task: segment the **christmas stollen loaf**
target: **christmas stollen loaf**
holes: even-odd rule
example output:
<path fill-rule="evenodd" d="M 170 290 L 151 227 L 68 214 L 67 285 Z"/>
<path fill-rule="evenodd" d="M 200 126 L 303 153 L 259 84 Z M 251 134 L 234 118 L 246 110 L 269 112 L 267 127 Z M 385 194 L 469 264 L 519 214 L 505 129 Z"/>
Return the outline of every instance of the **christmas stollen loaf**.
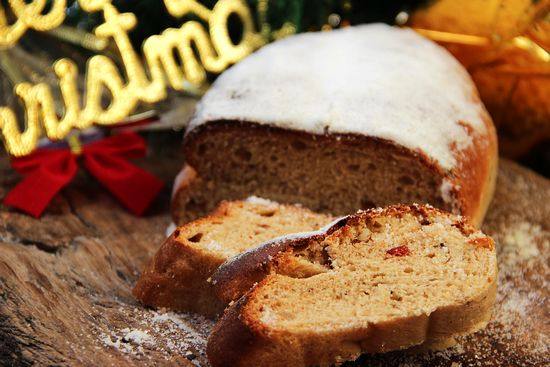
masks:
<path fill-rule="evenodd" d="M 241 199 L 254 195 L 285 203 L 300 203 L 312 210 L 340 215 L 364 208 L 400 203 L 425 203 L 469 217 L 476 225 L 481 222 L 493 192 L 497 162 L 497 145 L 494 127 L 467 72 L 446 50 L 412 31 L 374 24 L 327 32 L 296 35 L 266 46 L 222 74 L 203 98 L 185 134 L 184 149 L 186 165 L 176 180 L 172 204 L 173 221 L 180 223 L 202 216 L 216 206 L 219 201 Z"/>
<path fill-rule="evenodd" d="M 490 317 L 496 294 L 497 268 L 495 245 L 491 238 L 474 229 L 464 218 L 442 212 L 430 206 L 401 205 L 380 209 L 372 209 L 346 217 L 320 231 L 273 240 L 228 261 L 217 270 L 212 279 L 218 293 L 227 301 L 234 299 L 214 328 L 208 340 L 207 354 L 212 366 L 327 366 L 355 359 L 362 353 L 379 353 L 420 345 L 424 348 L 443 348 L 453 344 L 455 337 L 473 332 L 485 326 Z"/>
<path fill-rule="evenodd" d="M 317 230 L 334 219 L 326 215 L 314 213 L 307 209 L 293 205 L 283 205 L 260 198 L 251 197 L 244 201 L 223 202 L 209 215 L 177 228 L 158 250 L 140 277 L 132 293 L 144 304 L 156 307 L 163 307 L 183 311 L 192 311 L 211 317 L 223 311 L 227 303 L 219 300 L 213 291 L 212 285 L 208 281 L 213 272 L 225 261 L 272 238 L 292 233 Z"/>

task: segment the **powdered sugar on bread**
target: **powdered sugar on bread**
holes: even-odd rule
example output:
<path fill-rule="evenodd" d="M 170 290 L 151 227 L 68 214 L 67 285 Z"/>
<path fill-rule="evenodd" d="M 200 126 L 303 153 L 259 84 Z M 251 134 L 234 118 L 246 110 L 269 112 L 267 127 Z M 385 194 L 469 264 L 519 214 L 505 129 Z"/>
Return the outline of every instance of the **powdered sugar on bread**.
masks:
<path fill-rule="evenodd" d="M 301 34 L 268 45 L 224 73 L 204 97 L 189 127 L 188 132 L 201 125 L 216 120 L 248 121 L 318 134 L 332 133 L 365 135 L 390 140 L 414 151 L 421 151 L 445 170 L 451 170 L 457 163 L 457 155 L 471 144 L 471 133 L 485 133 L 486 128 L 483 119 L 487 115 L 478 99 L 474 86 L 466 72 L 454 58 L 442 48 L 411 31 L 376 24 L 348 28 L 331 32 Z"/>

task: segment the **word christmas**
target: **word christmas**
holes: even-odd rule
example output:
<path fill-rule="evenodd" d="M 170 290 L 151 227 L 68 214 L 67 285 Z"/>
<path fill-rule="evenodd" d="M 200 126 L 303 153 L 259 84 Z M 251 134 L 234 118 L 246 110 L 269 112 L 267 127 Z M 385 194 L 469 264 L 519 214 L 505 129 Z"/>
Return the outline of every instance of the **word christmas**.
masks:
<path fill-rule="evenodd" d="M 193 0 L 164 0 L 167 9 L 172 16 L 177 17 L 193 14 L 208 24 L 208 32 L 199 21 L 187 21 L 178 29 L 167 29 L 162 34 L 149 37 L 143 44 L 143 58 L 135 51 L 127 33 L 136 26 L 136 16 L 131 13 L 119 13 L 109 0 L 79 0 L 80 7 L 87 12 L 102 12 L 104 22 L 95 29 L 95 35 L 103 39 L 112 39 L 121 56 L 124 76 L 112 60 L 103 55 L 94 55 L 87 63 L 85 77 L 85 97 L 81 98 L 77 85 L 78 66 L 69 59 L 59 59 L 53 66 L 59 85 L 64 105 L 64 113 L 62 117 L 57 116 L 54 98 L 49 86 L 44 83 L 33 84 L 23 83 L 16 85 L 15 92 L 24 104 L 26 115 L 25 129 L 21 131 L 14 111 L 6 107 L 0 107 L 0 128 L 7 151 L 14 156 L 25 156 L 34 150 L 43 131 L 50 140 L 64 139 L 72 129 L 83 129 L 93 124 L 112 125 L 126 118 L 140 102 L 153 103 L 166 98 L 168 85 L 175 90 L 184 90 L 187 83 L 198 87 L 206 81 L 206 72 L 218 73 L 246 56 L 264 43 L 264 39 L 256 31 L 249 8 L 240 0 L 219 0 L 211 10 Z M 64 21 L 67 0 L 52 0 L 47 14 L 43 14 L 48 0 L 36 0 L 30 3 L 20 0 L 10 0 L 11 11 L 18 19 L 11 25 L 7 22 L 4 10 L 0 5 L 0 47 L 7 48 L 14 45 L 27 29 L 44 31 L 56 28 Z M 229 38 L 228 19 L 231 14 L 237 15 L 242 24 L 242 36 L 237 45 Z M 101 102 L 106 96 L 110 96 L 108 106 Z M 178 63 L 175 52 L 183 62 Z M 192 50 L 195 45 L 198 55 Z"/>

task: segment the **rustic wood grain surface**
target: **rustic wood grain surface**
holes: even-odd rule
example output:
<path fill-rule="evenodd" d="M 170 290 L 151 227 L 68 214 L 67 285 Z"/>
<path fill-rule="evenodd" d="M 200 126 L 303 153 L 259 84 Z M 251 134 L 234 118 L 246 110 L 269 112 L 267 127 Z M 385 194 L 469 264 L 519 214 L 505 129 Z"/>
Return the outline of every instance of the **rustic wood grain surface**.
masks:
<path fill-rule="evenodd" d="M 0 206 L 0 366 L 111 366 L 207 365 L 204 351 L 206 339 L 212 323 L 196 315 L 175 314 L 165 310 L 144 309 L 133 298 L 130 291 L 143 267 L 162 241 L 170 218 L 167 213 L 169 197 L 168 188 L 147 217 L 137 218 L 125 212 L 101 187 L 85 174 L 81 174 L 76 181 L 59 195 L 40 221 Z M 377 356 L 362 356 L 356 364 L 366 366 L 541 366 L 549 364 L 548 351 L 550 326 L 547 301 L 548 293 L 550 226 L 550 181 L 508 161 L 501 161 L 497 191 L 483 229 L 495 237 L 499 246 L 499 294 L 494 317 L 488 328 L 470 337 L 462 338 L 457 346 L 444 352 L 415 354 L 403 352 Z M 181 157 L 176 145 L 153 154 L 144 165 L 169 182 L 181 166 Z M 7 159 L 0 157 L 0 199 L 19 179 L 9 167 Z"/>

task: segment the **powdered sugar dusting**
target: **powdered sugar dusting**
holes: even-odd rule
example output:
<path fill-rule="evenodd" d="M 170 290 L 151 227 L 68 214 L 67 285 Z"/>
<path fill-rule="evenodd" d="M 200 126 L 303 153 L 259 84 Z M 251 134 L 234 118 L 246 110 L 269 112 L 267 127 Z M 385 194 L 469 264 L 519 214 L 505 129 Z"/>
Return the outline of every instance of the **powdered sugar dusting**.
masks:
<path fill-rule="evenodd" d="M 126 325 L 117 328 L 114 322 L 108 330 L 98 330 L 98 339 L 103 346 L 112 348 L 123 354 L 136 358 L 142 359 L 153 354 L 163 355 L 167 359 L 175 357 L 185 358 L 198 366 L 204 366 L 206 361 L 205 350 L 207 337 L 213 324 L 212 321 L 198 315 L 182 313 L 178 314 L 164 310 L 155 311 L 121 306 L 119 310 L 121 315 L 132 321 L 132 325 Z"/>
<path fill-rule="evenodd" d="M 153 344 L 154 340 L 147 332 L 140 330 L 131 330 L 125 327 L 120 334 L 110 335 L 102 334 L 101 339 L 105 345 L 110 346 L 124 353 L 131 354 L 144 354 L 143 345 L 149 345 Z"/>
<path fill-rule="evenodd" d="M 146 344 L 151 344 L 154 342 L 154 338 L 152 337 L 145 331 L 137 329 L 131 330 L 127 328 L 122 331 L 126 333 L 124 337 L 126 340 L 131 341 L 139 345 Z"/>
<path fill-rule="evenodd" d="M 174 222 L 170 222 L 170 223 L 167 227 L 165 231 L 165 236 L 168 237 L 174 232 L 177 227 L 175 223 Z"/>
<path fill-rule="evenodd" d="M 130 330 L 129 328 L 123 328 L 120 333 L 111 335 L 102 334 L 101 339 L 105 345 L 113 347 L 121 352 L 133 354 L 144 354 L 143 346 L 152 346 L 156 340 L 145 331 L 137 329 Z"/>
<path fill-rule="evenodd" d="M 249 196 L 245 201 L 249 203 L 261 205 L 271 206 L 275 205 L 279 205 L 277 202 L 267 199 L 255 196 Z"/>
<path fill-rule="evenodd" d="M 457 202 L 456 201 L 453 195 L 454 184 L 449 180 L 445 178 L 444 178 L 440 186 L 440 190 L 441 196 L 444 202 L 449 204 L 453 204 Z"/>
<path fill-rule="evenodd" d="M 501 241 L 502 245 L 501 258 L 503 263 L 507 266 L 505 269 L 513 266 L 520 262 L 525 262 L 530 263 L 538 259 L 541 254 L 538 244 L 540 241 L 543 248 L 548 249 L 549 245 L 548 240 L 544 238 L 544 232 L 540 226 L 541 225 L 533 225 L 527 222 L 519 222 L 504 232 L 503 237 Z"/>
<path fill-rule="evenodd" d="M 549 354 L 550 336 L 550 328 L 543 326 L 547 317 L 541 310 L 545 309 L 544 305 L 548 303 L 548 281 L 547 277 L 550 272 L 548 254 L 550 250 L 550 232 L 544 229 L 539 224 L 518 220 L 509 225 L 504 226 L 493 236 L 497 243 L 499 266 L 499 278 L 497 298 L 492 322 L 483 333 L 491 336 L 493 342 L 506 347 L 508 352 L 519 351 L 532 359 L 534 363 Z"/>
<path fill-rule="evenodd" d="M 529 340 L 522 341 L 526 344 L 522 348 L 529 348 L 533 353 L 547 355 L 549 351 L 550 339 L 549 328 L 546 333 L 535 330 L 534 324 L 543 319 L 546 315 L 536 315 L 532 313 L 548 302 L 548 281 L 547 276 L 550 272 L 548 257 L 550 249 L 550 232 L 543 229 L 540 225 L 522 221 L 518 221 L 495 236 L 499 245 L 499 291 L 496 304 L 495 321 L 509 332 L 502 335 L 504 340 L 513 339 L 514 330 L 531 330 Z M 537 284 L 537 287 L 529 286 L 529 283 Z"/>
<path fill-rule="evenodd" d="M 236 250 L 229 248 L 221 243 L 220 243 L 216 241 L 212 240 L 207 242 L 201 243 L 203 249 L 211 252 L 215 254 L 222 254 L 226 257 L 230 257 L 235 256 L 236 252 Z"/>
<path fill-rule="evenodd" d="M 479 133 L 486 133 L 482 117 L 487 114 L 472 95 L 475 88 L 467 73 L 457 61 L 442 48 L 411 31 L 378 24 L 345 28 L 331 32 L 309 33 L 293 36 L 266 46 L 231 68 L 219 77 L 197 108 L 197 112 L 188 128 L 188 132 L 200 125 L 214 120 L 232 120 L 274 125 L 289 129 L 307 131 L 315 134 L 346 133 L 366 135 L 391 140 L 412 150 L 421 150 L 444 169 L 452 169 L 456 163 L 456 154 L 451 147 L 461 150 L 471 145 L 471 138 L 464 125 Z"/>

